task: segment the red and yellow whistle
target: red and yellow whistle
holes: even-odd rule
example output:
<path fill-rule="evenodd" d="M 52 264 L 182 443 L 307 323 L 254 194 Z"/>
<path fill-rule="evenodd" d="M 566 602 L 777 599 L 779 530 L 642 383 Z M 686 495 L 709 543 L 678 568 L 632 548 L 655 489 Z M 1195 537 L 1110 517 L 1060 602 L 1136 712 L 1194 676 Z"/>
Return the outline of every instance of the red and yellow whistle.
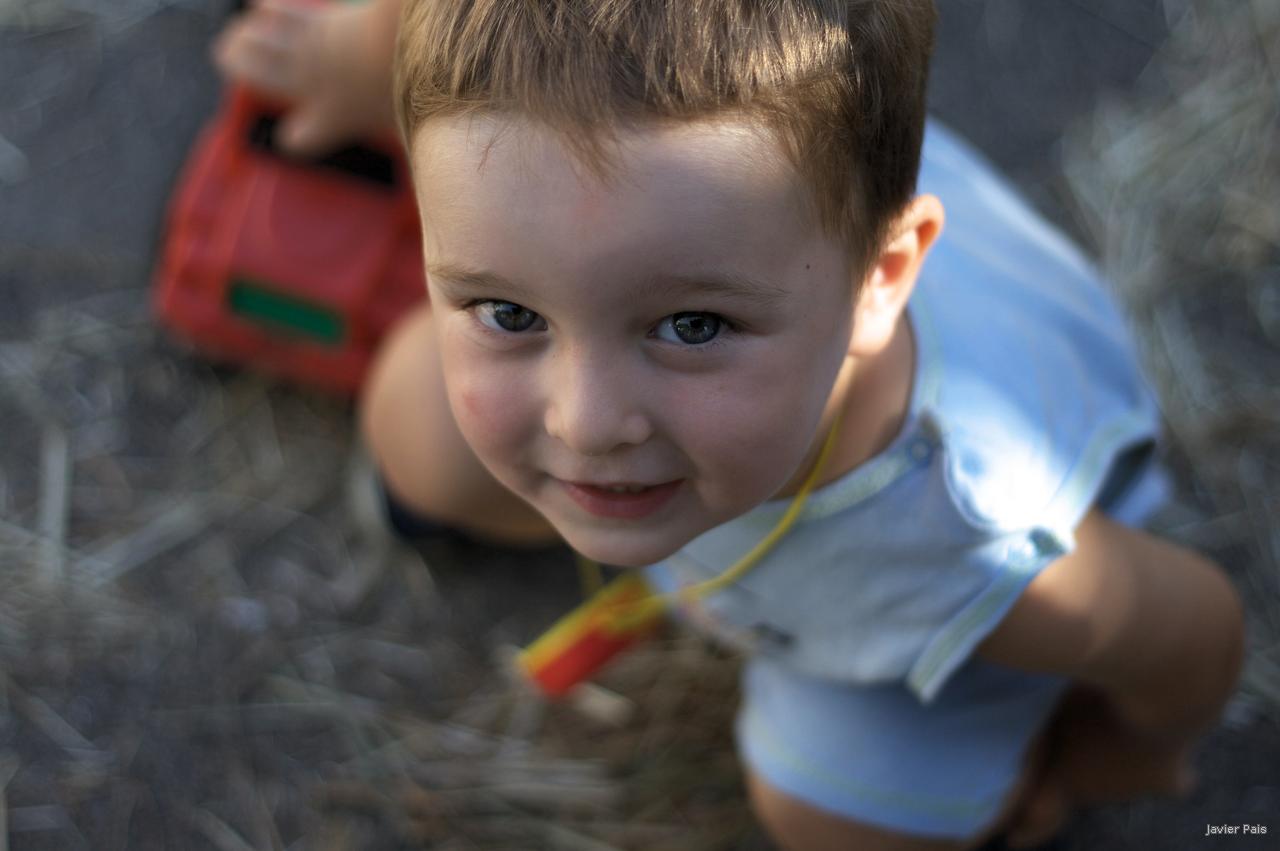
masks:
<path fill-rule="evenodd" d="M 519 655 L 518 663 L 525 676 L 534 683 L 549 697 L 559 697 L 591 676 L 612 658 L 652 633 L 661 621 L 664 605 L 639 573 L 629 572 L 612 581 L 580 606 L 566 615 Z"/>

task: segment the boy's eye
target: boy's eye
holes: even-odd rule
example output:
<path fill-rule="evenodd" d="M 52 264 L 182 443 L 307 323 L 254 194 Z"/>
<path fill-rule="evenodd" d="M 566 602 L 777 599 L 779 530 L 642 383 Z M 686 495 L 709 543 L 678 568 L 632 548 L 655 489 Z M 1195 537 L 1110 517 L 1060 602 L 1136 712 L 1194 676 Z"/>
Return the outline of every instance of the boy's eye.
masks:
<path fill-rule="evenodd" d="M 721 318 L 715 314 L 699 312 L 681 312 L 665 318 L 659 323 L 657 337 L 672 342 L 677 342 L 689 345 L 698 345 L 710 342 L 719 334 L 722 324 Z"/>
<path fill-rule="evenodd" d="M 481 322 L 492 329 L 516 333 L 528 330 L 536 324 L 541 318 L 538 314 L 520 305 L 505 301 L 489 300 L 477 303 L 475 307 Z"/>

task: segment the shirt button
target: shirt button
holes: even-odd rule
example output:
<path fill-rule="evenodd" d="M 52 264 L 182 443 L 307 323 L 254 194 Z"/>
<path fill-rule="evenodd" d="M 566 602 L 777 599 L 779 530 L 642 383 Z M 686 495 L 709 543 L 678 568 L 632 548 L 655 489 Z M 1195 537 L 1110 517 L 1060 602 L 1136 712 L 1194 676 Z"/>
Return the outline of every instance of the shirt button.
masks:
<path fill-rule="evenodd" d="M 1061 554 L 1066 551 L 1054 534 L 1045 529 L 1040 528 L 1034 528 L 1030 536 L 1030 544 L 1037 555 Z"/>
<path fill-rule="evenodd" d="M 932 448 L 928 441 L 923 439 L 914 440 L 910 445 L 909 452 L 912 458 L 917 461 L 923 461 L 929 458 L 932 452 Z"/>

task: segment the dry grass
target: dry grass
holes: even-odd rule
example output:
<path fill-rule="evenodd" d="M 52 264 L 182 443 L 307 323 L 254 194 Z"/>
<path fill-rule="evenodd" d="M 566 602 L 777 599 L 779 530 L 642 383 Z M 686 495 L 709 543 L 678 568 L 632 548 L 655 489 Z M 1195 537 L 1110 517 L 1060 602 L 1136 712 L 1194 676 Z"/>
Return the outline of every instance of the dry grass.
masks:
<path fill-rule="evenodd" d="M 1280 474 L 1280 206 L 1280 5 L 1262 0 L 1168 1 L 1174 33 L 1148 74 L 1148 84 L 1166 91 L 1144 102 L 1106 105 L 1068 141 L 1066 170 L 1085 223 L 1101 247 L 1103 269 L 1127 305 L 1165 411 L 1176 463 L 1182 474 L 1184 519 L 1167 533 L 1214 553 L 1230 569 L 1247 598 L 1253 631 L 1245 685 L 1248 694 L 1280 710 Z"/>
<path fill-rule="evenodd" d="M 738 836 L 746 826 L 726 737 L 733 668 L 685 640 L 668 639 L 636 654 L 610 676 L 617 695 L 600 691 L 583 706 L 543 707 L 471 638 L 474 627 L 437 594 L 421 556 L 391 543 L 380 530 L 366 488 L 347 488 L 343 461 L 351 452 L 349 417 L 342 407 L 242 377 L 221 377 L 156 349 L 150 324 L 136 309 L 85 302 L 44 317 L 40 335 L 0 349 L 0 369 L 19 410 L 4 411 L 27 445 L 8 448 L 39 460 L 34 499 L 7 512 L 0 536 L 8 580 L 0 608 L 1 691 L 12 715 L 4 741 L 7 817 L 15 835 L 57 834 L 57 847 L 212 848 L 551 847 L 561 848 L 718 847 L 714 835 Z M 441 549 L 445 563 L 484 556 L 479 550 Z M 544 566 L 573 570 L 562 554 L 548 554 Z M 455 583 L 485 583 L 483 567 Z"/>
<path fill-rule="evenodd" d="M 447 575 L 449 594 L 440 594 L 422 553 L 397 545 L 382 528 L 368 470 L 354 449 L 348 407 L 243 375 L 220 373 L 166 349 L 134 293 L 67 304 L 40 316 L 30 338 L 0 345 L 5 433 L 0 556 L 7 574 L 0 602 L 0 781 L 1 812 L 23 847 L 129 849 L 630 848 L 728 848 L 750 833 L 729 738 L 736 665 L 686 637 L 667 637 L 632 655 L 573 703 L 548 708 L 508 672 L 501 649 L 572 602 L 573 563 L 564 552 L 538 553 L 524 570 L 564 577 L 519 612 L 520 590 L 499 588 L 514 556 L 451 543 L 425 550 Z"/>

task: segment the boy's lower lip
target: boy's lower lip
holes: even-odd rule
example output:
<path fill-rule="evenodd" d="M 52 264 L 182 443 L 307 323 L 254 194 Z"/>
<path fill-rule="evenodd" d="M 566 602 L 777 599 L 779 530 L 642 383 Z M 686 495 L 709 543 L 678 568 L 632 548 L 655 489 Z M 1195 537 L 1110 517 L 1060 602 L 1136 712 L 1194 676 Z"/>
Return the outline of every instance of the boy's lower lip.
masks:
<path fill-rule="evenodd" d="M 624 519 L 640 519 L 657 511 L 673 497 L 684 480 L 677 480 L 648 487 L 638 492 L 616 492 L 604 488 L 561 480 L 563 485 L 573 501 L 590 514 L 601 517 Z"/>

